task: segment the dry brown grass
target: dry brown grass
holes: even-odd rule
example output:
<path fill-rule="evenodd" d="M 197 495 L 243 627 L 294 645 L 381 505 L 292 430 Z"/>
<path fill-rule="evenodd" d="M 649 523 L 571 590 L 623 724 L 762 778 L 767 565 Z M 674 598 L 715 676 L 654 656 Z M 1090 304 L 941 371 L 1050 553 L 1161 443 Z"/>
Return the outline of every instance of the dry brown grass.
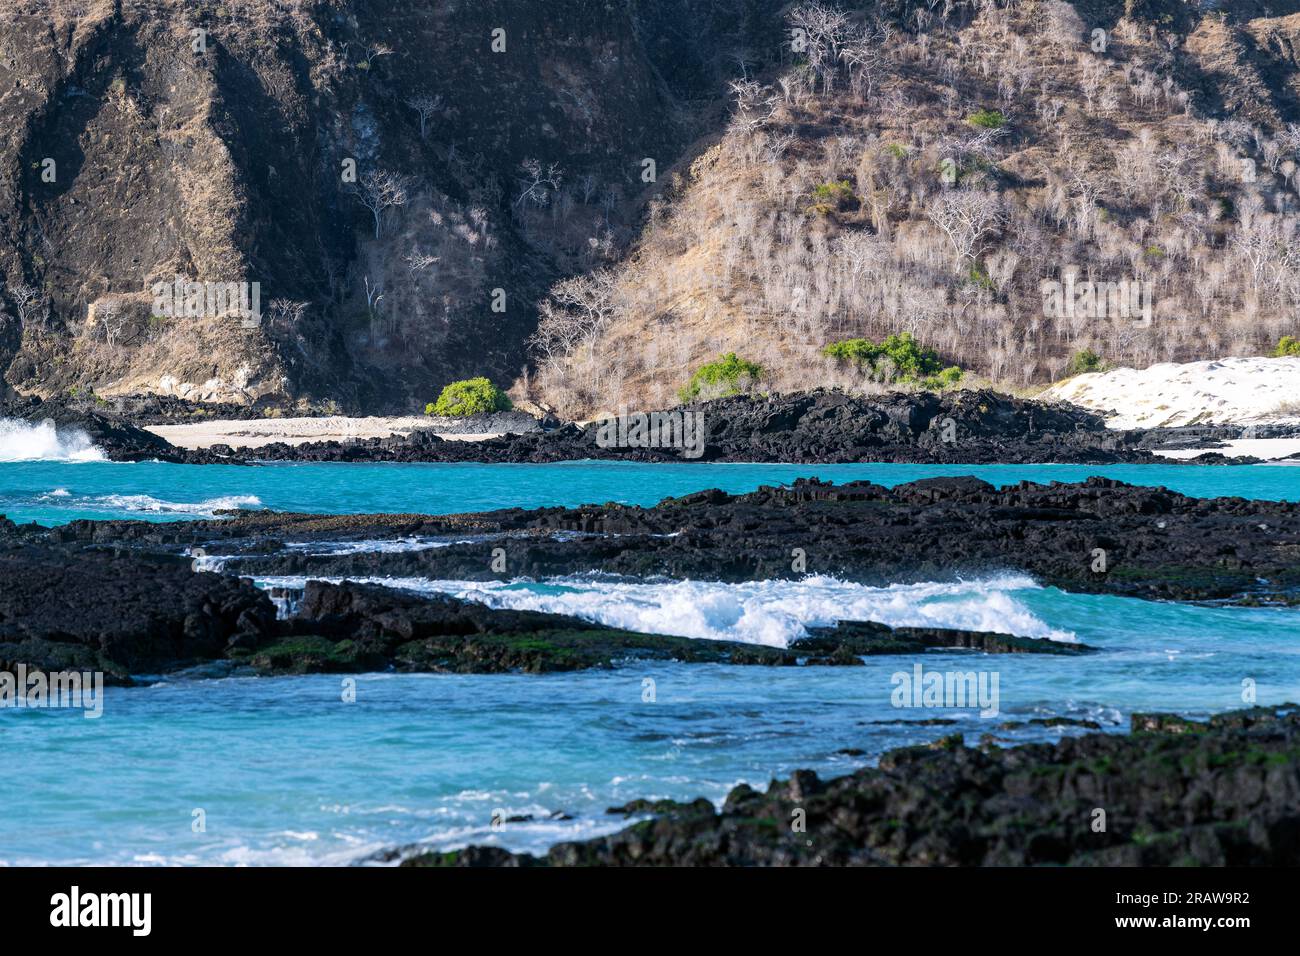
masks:
<path fill-rule="evenodd" d="M 824 384 L 863 385 L 818 354 L 829 340 L 910 331 L 946 359 L 1014 389 L 1059 377 L 1073 351 L 1090 347 L 1118 365 L 1260 353 L 1296 327 L 1300 300 L 1300 154 L 1300 117 L 1283 115 L 1239 42 L 1239 31 L 1206 17 L 1192 36 L 1174 41 L 1138 23 L 1118 23 L 1103 57 L 1045 13 L 1063 5 L 986 5 L 973 22 L 893 34 L 887 69 L 871 99 L 859 98 L 844 83 L 829 95 L 797 69 L 770 79 L 777 104 L 769 120 L 756 126 L 739 117 L 720 144 L 692 165 L 685 189 L 646 227 L 612 291 L 616 315 L 566 358 L 544 362 L 532 387 L 542 398 L 574 414 L 626 404 L 656 407 L 670 401 L 694 368 L 730 350 L 765 365 L 768 387 L 784 391 Z M 1040 285 L 1073 267 L 1084 280 L 1150 282 L 1156 311 L 1149 329 L 1123 319 L 1045 316 Z M 995 196 L 1001 219 L 969 249 L 939 228 L 952 187 L 939 174 L 949 158 L 961 169 L 958 188 Z M 1184 72 L 1211 66 L 1234 111 L 1218 121 L 1182 89 Z M 1005 133 L 981 139 L 966 118 L 978 108 L 1001 109 L 1009 119 Z M 848 181 L 853 198 L 832 208 L 817 207 L 816 186 Z M 1269 22 L 1268 30 L 1300 39 L 1299 16 Z M 1254 181 L 1242 180 L 1243 160 L 1253 164 Z"/>

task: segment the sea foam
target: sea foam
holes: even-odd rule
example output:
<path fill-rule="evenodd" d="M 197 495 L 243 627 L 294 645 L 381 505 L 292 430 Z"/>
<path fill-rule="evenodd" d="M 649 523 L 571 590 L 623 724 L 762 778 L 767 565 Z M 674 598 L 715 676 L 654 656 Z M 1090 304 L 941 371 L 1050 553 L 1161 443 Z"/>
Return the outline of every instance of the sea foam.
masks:
<path fill-rule="evenodd" d="M 30 461 L 104 461 L 105 456 L 84 431 L 77 429 L 58 430 L 51 420 L 35 423 L 17 419 L 0 419 L 0 462 Z"/>
<path fill-rule="evenodd" d="M 1077 641 L 1074 633 L 1050 627 L 1014 595 L 1040 586 L 1027 576 L 1010 574 L 968 581 L 907 584 L 871 587 L 824 576 L 811 576 L 797 581 L 769 580 L 733 584 L 696 581 L 641 581 L 586 575 L 552 578 L 539 582 L 481 582 L 395 578 L 351 579 L 427 593 L 442 593 L 500 608 L 534 610 L 567 615 L 638 632 L 786 647 L 808 634 L 809 628 L 829 626 L 844 620 L 874 621 L 891 626 L 939 627 L 995 632 L 1069 642 Z M 257 579 L 262 586 L 303 587 L 305 577 L 267 577 Z"/>
<path fill-rule="evenodd" d="M 173 502 L 143 494 L 126 495 L 112 494 L 87 499 L 86 505 L 106 510 L 158 514 L 171 514 L 213 517 L 217 511 L 261 507 L 262 503 L 258 497 L 251 495 L 234 495 L 217 497 L 197 502 Z"/>

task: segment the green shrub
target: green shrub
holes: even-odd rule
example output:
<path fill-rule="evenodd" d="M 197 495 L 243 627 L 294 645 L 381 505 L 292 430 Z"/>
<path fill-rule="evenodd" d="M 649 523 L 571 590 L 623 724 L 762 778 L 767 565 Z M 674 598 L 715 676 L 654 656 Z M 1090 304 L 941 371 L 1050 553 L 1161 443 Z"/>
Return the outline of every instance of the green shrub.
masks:
<path fill-rule="evenodd" d="M 830 182 L 819 185 L 813 189 L 813 210 L 822 215 L 827 215 L 831 212 L 854 206 L 858 200 L 850 184 L 846 179 L 836 182 Z"/>
<path fill-rule="evenodd" d="M 981 108 L 967 117 L 967 122 L 975 126 L 986 129 L 997 129 L 1005 126 L 1006 120 L 1001 111 Z"/>
<path fill-rule="evenodd" d="M 994 290 L 995 286 L 991 278 L 983 267 L 979 263 L 975 263 L 971 267 L 968 274 L 969 281 L 980 288 L 990 291 Z"/>
<path fill-rule="evenodd" d="M 444 388 L 437 401 L 426 405 L 425 414 L 452 417 L 459 417 L 510 410 L 512 405 L 507 395 L 484 376 L 451 383 Z"/>
<path fill-rule="evenodd" d="M 956 385 L 964 375 L 963 370 L 955 366 L 945 367 L 936 352 L 919 344 L 909 332 L 891 335 L 879 344 L 860 338 L 831 343 L 822 349 L 822 354 L 843 362 L 850 362 L 868 371 L 872 378 L 877 380 L 916 384 L 928 389 L 939 389 Z"/>
<path fill-rule="evenodd" d="M 1292 336 L 1283 336 L 1272 354 L 1276 357 L 1300 356 L 1300 340 Z"/>
<path fill-rule="evenodd" d="M 960 367 L 954 366 L 949 366 L 937 373 L 922 380 L 921 384 L 926 390 L 936 391 L 956 386 L 960 381 L 964 373 Z"/>
<path fill-rule="evenodd" d="M 692 375 L 687 385 L 679 393 L 679 399 L 684 403 L 700 399 L 705 400 L 739 394 L 748 390 L 765 374 L 761 366 L 740 358 L 733 352 L 702 366 Z"/>
<path fill-rule="evenodd" d="M 1094 372 L 1104 371 L 1104 362 L 1098 354 L 1089 349 L 1086 349 L 1072 354 L 1066 369 L 1066 375 L 1071 376 Z"/>

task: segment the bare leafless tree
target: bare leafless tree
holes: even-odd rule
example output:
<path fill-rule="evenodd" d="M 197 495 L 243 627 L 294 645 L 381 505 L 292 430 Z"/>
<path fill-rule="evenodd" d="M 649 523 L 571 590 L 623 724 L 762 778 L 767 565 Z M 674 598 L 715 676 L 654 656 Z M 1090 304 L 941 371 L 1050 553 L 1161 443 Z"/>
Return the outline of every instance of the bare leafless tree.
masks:
<path fill-rule="evenodd" d="M 415 251 L 404 256 L 403 259 L 408 265 L 408 271 L 413 279 L 418 272 L 422 272 L 430 266 L 439 262 L 441 257 L 428 254 L 422 252 L 417 248 Z"/>
<path fill-rule="evenodd" d="M 365 48 L 365 55 L 362 62 L 367 70 L 371 69 L 373 65 L 373 61 L 379 57 L 392 55 L 393 51 L 391 47 L 386 44 L 379 42 L 367 44 Z"/>
<path fill-rule="evenodd" d="M 378 329 L 381 317 L 379 309 L 379 304 L 384 298 L 381 284 L 377 282 L 372 284 L 368 274 L 364 278 L 364 285 L 370 329 L 370 338 L 372 346 L 379 345 Z"/>
<path fill-rule="evenodd" d="M 771 88 L 754 80 L 744 79 L 731 81 L 730 89 L 735 101 L 735 111 L 733 122 L 737 128 L 752 132 L 764 126 L 771 121 L 779 100 Z"/>
<path fill-rule="evenodd" d="M 801 31 L 809 64 L 827 92 L 833 88 L 842 47 L 850 37 L 851 21 L 847 13 L 832 5 L 813 1 L 796 6 L 787 17 L 793 28 Z"/>
<path fill-rule="evenodd" d="M 523 175 L 519 180 L 521 191 L 514 203 L 515 208 L 523 207 L 528 204 L 543 207 L 549 204 L 552 194 L 561 187 L 563 176 L 563 172 L 559 165 L 553 163 L 545 167 L 536 158 L 529 158 L 520 163 L 519 169 Z"/>
<path fill-rule="evenodd" d="M 1002 201 L 999 194 L 980 190 L 956 188 L 942 191 L 933 198 L 926 208 L 927 216 L 947 237 L 955 252 L 962 261 L 972 261 L 977 258 L 982 240 L 996 233 L 1004 219 Z"/>
<path fill-rule="evenodd" d="M 603 269 L 561 281 L 550 290 L 549 297 L 539 307 L 540 318 L 537 330 L 529 341 L 535 353 L 545 361 L 556 361 L 572 353 L 581 346 L 590 344 L 598 334 L 606 328 L 619 311 L 616 300 L 617 278 L 613 269 Z"/>
<path fill-rule="evenodd" d="M 352 193 L 362 205 L 370 211 L 373 216 L 376 240 L 380 237 L 383 219 L 386 209 L 403 206 L 407 202 L 410 183 L 409 177 L 383 170 L 375 170 L 366 173 L 352 189 Z"/>
<path fill-rule="evenodd" d="M 1085 29 L 1083 20 L 1071 4 L 1062 0 L 1048 0 L 1042 5 L 1043 27 L 1044 35 L 1048 40 L 1063 50 L 1076 49 L 1082 45 Z"/>
<path fill-rule="evenodd" d="M 309 302 L 301 301 L 295 301 L 283 298 L 277 298 L 270 301 L 272 326 L 291 330 L 296 328 L 309 306 Z"/>
<path fill-rule="evenodd" d="M 38 314 L 45 300 L 39 288 L 25 284 L 20 284 L 9 288 L 9 296 L 14 302 L 20 322 L 25 326 Z"/>
<path fill-rule="evenodd" d="M 114 301 L 103 305 L 96 313 L 96 320 L 103 333 L 105 343 L 111 349 L 115 346 L 126 323 L 126 317 Z"/>
<path fill-rule="evenodd" d="M 442 99 L 441 95 L 432 96 L 428 94 L 418 94 L 406 100 L 406 105 L 417 113 L 419 117 L 421 139 L 425 140 L 427 131 L 427 121 L 441 108 Z"/>
<path fill-rule="evenodd" d="M 874 28 L 854 32 L 846 40 L 838 55 L 847 67 L 850 85 L 855 95 L 864 100 L 870 99 L 877 83 L 884 72 L 887 61 L 885 53 L 890 34 L 887 26 L 879 25 Z"/>

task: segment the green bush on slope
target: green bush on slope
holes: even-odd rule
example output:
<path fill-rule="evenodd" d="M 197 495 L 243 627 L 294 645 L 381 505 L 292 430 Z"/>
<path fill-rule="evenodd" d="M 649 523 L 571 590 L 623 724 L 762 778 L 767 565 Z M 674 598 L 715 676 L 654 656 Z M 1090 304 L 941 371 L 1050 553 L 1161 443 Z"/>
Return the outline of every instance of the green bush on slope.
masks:
<path fill-rule="evenodd" d="M 764 371 L 761 365 L 739 358 L 733 351 L 719 359 L 701 366 L 692 376 L 688 383 L 679 393 L 679 398 L 683 403 L 729 396 L 748 391 L 762 378 Z"/>
<path fill-rule="evenodd" d="M 889 336 L 879 344 L 861 338 L 849 339 L 829 344 L 822 349 L 822 354 L 843 362 L 850 362 L 867 371 L 873 380 L 917 385 L 934 391 L 959 384 L 964 371 L 956 366 L 944 367 L 935 351 L 919 344 L 909 332 Z"/>
<path fill-rule="evenodd" d="M 451 417 L 459 417 L 510 410 L 513 406 L 506 394 L 484 376 L 451 383 L 444 388 L 436 402 L 427 403 L 424 414 Z"/>

